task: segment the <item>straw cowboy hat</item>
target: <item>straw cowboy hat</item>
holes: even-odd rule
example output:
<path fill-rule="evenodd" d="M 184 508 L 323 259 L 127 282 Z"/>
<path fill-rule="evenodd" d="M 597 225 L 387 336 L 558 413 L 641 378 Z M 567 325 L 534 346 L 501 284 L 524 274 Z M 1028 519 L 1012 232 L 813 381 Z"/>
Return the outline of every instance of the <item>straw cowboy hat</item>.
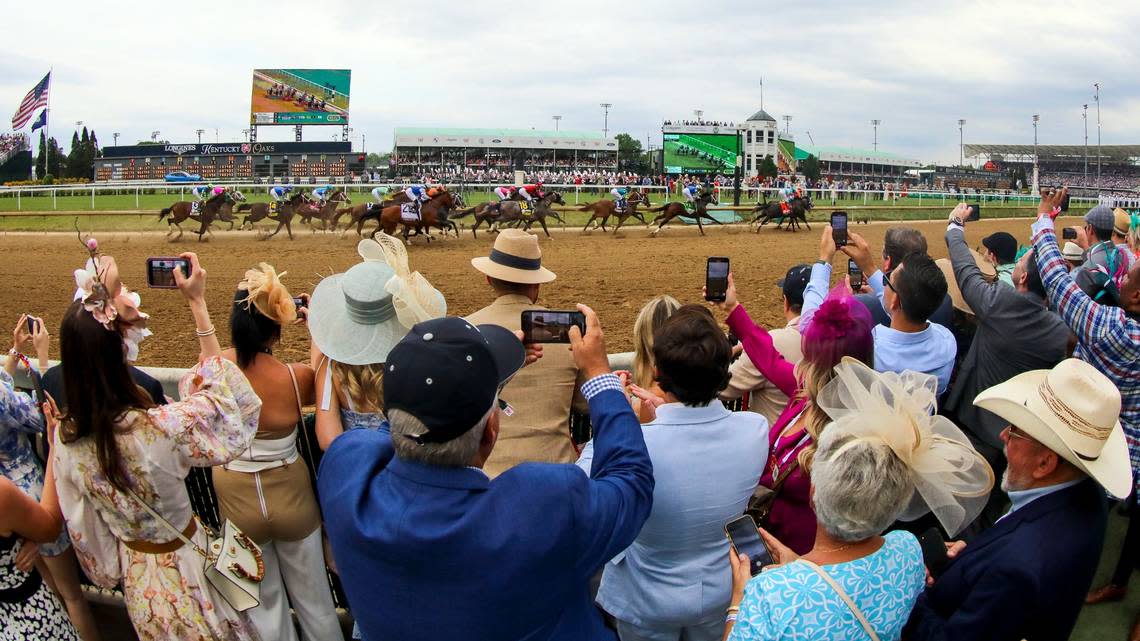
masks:
<path fill-rule="evenodd" d="M 973 311 L 964 300 L 956 279 L 951 261 L 947 257 L 935 261 L 936 265 L 941 269 L 946 279 L 948 287 L 948 292 L 954 308 L 969 314 L 974 315 Z M 984 279 L 988 282 L 994 282 L 997 278 L 997 272 L 995 266 L 987 260 L 977 251 L 970 249 L 971 254 Z"/>
<path fill-rule="evenodd" d="M 541 251 L 537 236 L 518 229 L 505 229 L 498 235 L 489 256 L 472 258 L 471 262 L 475 269 L 493 278 L 513 283 L 524 284 L 539 284 L 553 281 L 557 277 L 554 273 L 541 266 Z"/>
<path fill-rule="evenodd" d="M 975 398 L 974 404 L 1001 417 L 1089 475 L 1114 497 L 1123 498 L 1128 496 L 1132 487 L 1132 473 L 1127 445 L 1119 418 L 1122 397 L 1116 386 L 1093 366 L 1081 360 L 1071 358 L 1063 361 L 1050 370 L 1036 370 L 1023 373 L 984 391 Z"/>
<path fill-rule="evenodd" d="M 1062 255 L 1065 260 L 1074 263 L 1083 263 L 1084 259 L 1084 250 L 1078 245 L 1072 241 L 1067 241 L 1064 246 L 1062 251 Z"/>

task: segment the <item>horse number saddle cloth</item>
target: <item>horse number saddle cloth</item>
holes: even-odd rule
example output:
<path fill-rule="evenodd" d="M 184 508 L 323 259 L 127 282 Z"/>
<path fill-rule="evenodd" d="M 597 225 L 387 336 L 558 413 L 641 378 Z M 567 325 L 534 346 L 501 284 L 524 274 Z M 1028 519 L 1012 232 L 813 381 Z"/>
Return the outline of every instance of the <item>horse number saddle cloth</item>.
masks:
<path fill-rule="evenodd" d="M 366 206 L 366 210 L 367 212 L 371 212 L 374 208 L 377 208 L 381 206 L 377 203 L 367 203 Z"/>
<path fill-rule="evenodd" d="M 270 213 L 275 214 L 279 212 L 280 206 L 280 201 L 272 201 L 269 205 L 269 209 Z"/>
<path fill-rule="evenodd" d="M 414 222 L 420 220 L 420 217 L 417 204 L 413 202 L 400 204 L 401 220 Z"/>
<path fill-rule="evenodd" d="M 191 215 L 197 215 L 199 212 L 201 201 L 192 201 L 191 204 Z"/>
<path fill-rule="evenodd" d="M 534 210 L 533 206 L 530 202 L 526 201 L 520 201 L 520 205 L 521 215 L 526 218 L 530 218 L 534 216 L 533 215 Z"/>

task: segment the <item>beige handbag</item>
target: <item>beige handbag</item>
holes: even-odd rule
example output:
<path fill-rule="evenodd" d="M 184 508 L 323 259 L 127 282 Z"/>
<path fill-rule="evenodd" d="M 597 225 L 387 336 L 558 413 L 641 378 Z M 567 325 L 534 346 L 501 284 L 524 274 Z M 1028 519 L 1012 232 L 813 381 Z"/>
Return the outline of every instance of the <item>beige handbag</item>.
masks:
<path fill-rule="evenodd" d="M 260 547 L 228 519 L 223 524 L 221 536 L 217 537 L 206 528 L 209 550 L 204 550 L 191 540 L 143 501 L 132 490 L 127 493 L 152 516 L 161 522 L 185 544 L 193 548 L 204 560 L 204 572 L 208 583 L 215 593 L 239 613 L 260 605 L 260 583 L 264 577 L 264 563 Z"/>

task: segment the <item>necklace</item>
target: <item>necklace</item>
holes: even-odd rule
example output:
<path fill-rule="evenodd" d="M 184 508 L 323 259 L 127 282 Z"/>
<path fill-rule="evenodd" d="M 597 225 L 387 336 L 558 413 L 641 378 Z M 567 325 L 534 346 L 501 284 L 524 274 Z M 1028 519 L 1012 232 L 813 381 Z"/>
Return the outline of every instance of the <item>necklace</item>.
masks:
<path fill-rule="evenodd" d="M 848 544 L 840 546 L 834 548 L 820 549 L 817 548 L 812 550 L 812 552 L 817 553 L 832 553 L 841 551 L 852 547 L 855 543 L 848 543 Z"/>

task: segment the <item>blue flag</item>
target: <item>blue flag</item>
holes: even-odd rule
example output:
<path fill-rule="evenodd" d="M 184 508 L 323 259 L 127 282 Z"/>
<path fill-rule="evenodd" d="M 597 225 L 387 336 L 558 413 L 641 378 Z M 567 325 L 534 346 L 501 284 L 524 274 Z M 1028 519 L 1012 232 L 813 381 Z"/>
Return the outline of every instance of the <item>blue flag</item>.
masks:
<path fill-rule="evenodd" d="M 40 114 L 32 125 L 31 128 L 31 132 L 35 132 L 39 128 L 46 126 L 47 118 L 47 111 L 45 108 Z"/>

